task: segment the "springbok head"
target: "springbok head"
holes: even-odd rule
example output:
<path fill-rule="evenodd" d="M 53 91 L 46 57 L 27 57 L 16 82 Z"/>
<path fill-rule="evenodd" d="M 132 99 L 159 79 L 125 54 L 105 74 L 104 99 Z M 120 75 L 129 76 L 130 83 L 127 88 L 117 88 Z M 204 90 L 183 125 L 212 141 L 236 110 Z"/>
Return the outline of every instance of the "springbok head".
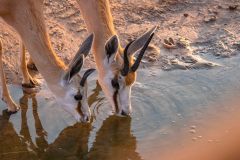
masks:
<path fill-rule="evenodd" d="M 87 99 L 87 81 L 86 81 L 88 77 L 95 69 L 90 69 L 86 70 L 82 77 L 79 73 L 83 65 L 85 58 L 89 53 L 91 49 L 94 37 L 92 33 L 84 42 L 83 42 L 79 50 L 73 59 L 69 64 L 67 68 L 63 73 L 62 78 L 60 84 L 60 88 L 57 84 L 52 90 L 55 90 L 56 99 L 57 99 L 59 105 L 63 107 L 66 111 L 73 115 L 77 121 L 80 121 L 85 122 L 89 121 L 91 115 L 88 104 Z"/>
<path fill-rule="evenodd" d="M 116 35 L 115 35 L 108 40 L 105 45 L 105 50 L 106 56 L 104 60 L 104 72 L 99 72 L 99 82 L 106 96 L 111 103 L 112 107 L 116 114 L 125 116 L 130 114 L 132 110 L 131 103 L 131 88 L 136 80 L 136 72 L 143 57 L 144 53 L 153 37 L 156 27 L 155 27 L 150 30 L 135 40 L 129 43 L 125 48 L 122 56 L 119 56 L 119 41 Z M 134 57 L 135 53 L 139 50 L 140 51 L 135 61 Z"/>

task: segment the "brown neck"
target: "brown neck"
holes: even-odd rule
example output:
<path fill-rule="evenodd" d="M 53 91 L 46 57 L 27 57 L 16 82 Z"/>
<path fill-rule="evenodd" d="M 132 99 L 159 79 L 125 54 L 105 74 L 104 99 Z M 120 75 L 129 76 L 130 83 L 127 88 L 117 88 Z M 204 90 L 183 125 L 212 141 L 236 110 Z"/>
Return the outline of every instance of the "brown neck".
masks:
<path fill-rule="evenodd" d="M 109 0 L 78 0 L 79 6 L 80 4 L 81 14 L 83 15 L 85 23 L 86 23 L 88 31 L 95 34 L 94 42 L 93 47 L 95 60 L 97 65 L 98 69 L 102 69 L 103 65 L 103 60 L 105 57 L 105 44 L 108 39 L 112 36 L 117 34 L 114 27 L 113 20 L 111 13 L 110 7 Z"/>
<path fill-rule="evenodd" d="M 56 54 L 53 50 L 49 40 L 49 37 L 46 30 L 42 9 L 42 2 L 34 0 L 22 0 L 15 3 L 15 5 L 11 6 L 10 10 L 9 15 L 4 15 L 3 17 L 5 21 L 18 31 L 31 56 L 39 71 L 45 79 L 47 83 L 53 84 L 59 81 L 61 77 L 62 72 L 66 68 L 64 63 L 58 58 Z M 11 3 L 15 0 L 10 0 Z"/>

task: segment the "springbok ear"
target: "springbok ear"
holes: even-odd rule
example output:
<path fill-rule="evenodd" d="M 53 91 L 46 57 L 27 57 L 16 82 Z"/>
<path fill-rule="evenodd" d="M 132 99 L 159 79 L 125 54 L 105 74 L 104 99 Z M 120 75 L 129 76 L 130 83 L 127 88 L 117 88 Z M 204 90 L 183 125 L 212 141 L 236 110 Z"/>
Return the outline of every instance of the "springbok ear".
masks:
<path fill-rule="evenodd" d="M 87 79 L 89 75 L 95 71 L 95 69 L 88 69 L 84 74 L 80 82 L 80 85 L 83 87 L 84 86 Z"/>
<path fill-rule="evenodd" d="M 155 31 L 157 27 L 158 26 L 154 26 L 153 28 L 146 32 L 141 36 L 134 41 L 129 47 L 128 52 L 129 55 L 131 55 L 135 54 L 138 50 L 142 48 L 149 39 L 150 37 Z"/>
<path fill-rule="evenodd" d="M 79 72 L 80 72 L 81 69 L 83 65 L 84 60 L 84 56 L 82 53 L 75 61 L 72 65 L 71 63 L 71 67 L 69 68 L 68 69 L 64 76 L 64 80 L 65 80 L 69 83 L 74 76 Z"/>
<path fill-rule="evenodd" d="M 112 63 L 113 62 L 118 49 L 119 43 L 118 37 L 115 35 L 113 36 L 106 42 L 105 47 L 106 56 L 108 61 L 108 63 Z"/>
<path fill-rule="evenodd" d="M 87 37 L 85 41 L 83 42 L 78 51 L 72 60 L 69 64 L 69 68 L 71 68 L 71 67 L 79 57 L 80 57 L 83 53 L 84 57 L 88 57 L 87 56 L 90 52 L 93 42 L 94 36 L 94 34 L 92 34 L 88 37 Z"/>
<path fill-rule="evenodd" d="M 89 53 L 91 49 L 94 37 L 94 36 L 92 33 L 82 44 L 77 53 L 69 64 L 68 67 L 68 69 L 64 76 L 64 79 L 69 83 L 71 80 L 81 69 L 85 58 Z"/>

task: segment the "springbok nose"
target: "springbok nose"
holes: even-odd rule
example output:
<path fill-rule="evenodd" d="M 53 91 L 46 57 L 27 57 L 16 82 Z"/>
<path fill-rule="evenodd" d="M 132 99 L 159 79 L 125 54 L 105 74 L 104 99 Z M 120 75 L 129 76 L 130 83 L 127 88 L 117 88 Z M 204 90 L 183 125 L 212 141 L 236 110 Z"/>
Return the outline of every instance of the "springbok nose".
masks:
<path fill-rule="evenodd" d="M 90 120 L 88 116 L 87 116 L 85 120 L 87 122 L 91 121 Z"/>
<path fill-rule="evenodd" d="M 80 94 L 78 94 L 74 96 L 75 100 L 77 101 L 81 101 L 82 99 L 82 95 Z"/>
<path fill-rule="evenodd" d="M 85 123 L 90 122 L 90 118 L 87 116 L 83 116 L 81 120 L 81 121 Z"/>
<path fill-rule="evenodd" d="M 121 113 L 122 116 L 129 116 L 131 114 L 128 112 L 126 112 L 122 110 Z"/>

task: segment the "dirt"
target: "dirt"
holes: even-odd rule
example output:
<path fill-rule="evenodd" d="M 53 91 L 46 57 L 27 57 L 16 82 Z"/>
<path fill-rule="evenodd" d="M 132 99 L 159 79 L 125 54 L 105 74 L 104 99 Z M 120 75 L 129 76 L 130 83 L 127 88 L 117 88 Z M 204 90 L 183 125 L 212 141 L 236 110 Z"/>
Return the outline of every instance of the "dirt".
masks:
<path fill-rule="evenodd" d="M 148 0 L 110 0 L 115 26 L 120 38 L 122 45 L 125 46 L 128 41 L 135 38 L 154 25 L 158 26 L 152 45 L 143 60 L 143 64 L 148 67 L 155 66 L 160 67 L 164 70 L 168 71 L 178 69 L 210 69 L 217 66 L 221 67 L 221 65 L 214 62 L 214 59 L 232 57 L 240 53 L 240 4 L 239 0 L 231 0 L 227 1 L 221 0 Z M 88 35 L 86 27 L 80 13 L 77 2 L 73 0 L 45 0 L 44 5 L 45 5 L 44 12 L 48 30 L 51 40 L 53 46 L 58 55 L 67 63 L 68 63 L 76 52 L 83 39 Z M 19 42 L 19 37 L 17 33 L 0 19 L 0 36 L 3 40 L 4 48 L 4 64 L 9 83 L 21 83 L 21 77 L 18 65 L 19 63 L 19 53 L 20 49 Z M 94 60 L 91 54 L 86 61 L 86 67 L 94 67 Z M 166 45 L 166 43 L 169 38 L 175 43 Z"/>

